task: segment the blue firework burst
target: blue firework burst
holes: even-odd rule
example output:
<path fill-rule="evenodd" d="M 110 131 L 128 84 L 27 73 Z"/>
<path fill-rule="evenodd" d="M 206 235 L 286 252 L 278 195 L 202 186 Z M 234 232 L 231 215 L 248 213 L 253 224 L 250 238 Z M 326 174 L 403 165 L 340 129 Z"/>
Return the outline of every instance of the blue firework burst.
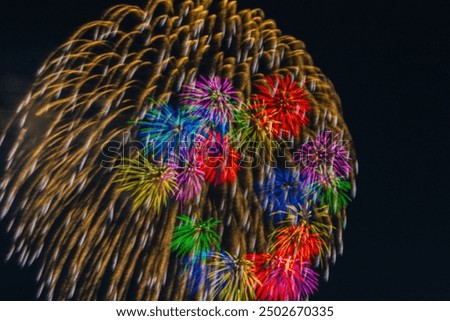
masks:
<path fill-rule="evenodd" d="M 189 149 L 198 138 L 204 135 L 204 122 L 201 117 L 194 115 L 189 115 L 185 108 L 177 108 L 166 104 L 156 108 L 152 108 L 147 112 L 144 120 L 137 122 L 141 126 L 138 133 L 138 137 L 144 145 L 144 155 L 152 154 L 156 160 L 166 160 L 174 152 L 178 153 L 182 149 Z"/>
<path fill-rule="evenodd" d="M 300 177 L 300 173 L 298 169 L 285 169 L 276 167 L 273 171 L 268 179 L 263 182 L 257 182 L 255 188 L 256 193 L 257 193 L 266 213 L 273 217 L 275 223 L 285 220 L 285 218 L 290 206 L 294 206 L 301 204 L 305 201 L 305 197 Z"/>
<path fill-rule="evenodd" d="M 208 251 L 200 254 L 201 259 L 199 259 L 199 255 L 195 255 L 195 254 L 183 257 L 179 263 L 185 268 L 183 273 L 187 275 L 186 283 L 187 291 L 189 294 L 188 299 L 193 300 L 195 299 L 195 296 L 202 287 L 206 289 L 210 286 L 207 280 L 208 275 L 211 271 L 211 267 L 206 261 L 210 259 L 214 252 Z"/>

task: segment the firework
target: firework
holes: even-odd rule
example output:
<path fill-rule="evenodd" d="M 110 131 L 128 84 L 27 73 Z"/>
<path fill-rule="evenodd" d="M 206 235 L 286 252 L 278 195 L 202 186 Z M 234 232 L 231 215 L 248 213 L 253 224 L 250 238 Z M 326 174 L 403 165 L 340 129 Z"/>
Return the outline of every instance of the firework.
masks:
<path fill-rule="evenodd" d="M 262 150 L 271 151 L 274 146 L 273 142 L 277 138 L 279 133 L 274 129 L 274 124 L 277 123 L 273 114 L 266 110 L 265 106 L 260 106 L 242 105 L 242 107 L 235 112 L 235 120 L 237 124 L 237 127 L 235 135 L 239 143 L 239 150 L 243 151 L 247 151 L 250 147 L 255 146 L 258 152 Z"/>
<path fill-rule="evenodd" d="M 181 136 L 172 125 L 200 121 L 200 141 L 209 139 L 209 131 L 218 132 L 222 141 L 235 130 L 249 140 L 260 135 L 251 121 L 248 128 L 233 119 L 241 104 L 236 97 L 251 101 L 252 94 L 258 94 L 249 113 L 276 140 L 297 135 L 296 143 L 304 143 L 301 139 L 319 131 L 333 130 L 351 143 L 351 137 L 341 112 L 342 106 L 331 82 L 314 64 L 302 41 L 283 34 L 274 21 L 267 21 L 262 10 L 239 10 L 233 1 L 199 1 L 149 0 L 143 6 L 115 5 L 100 19 L 82 26 L 52 53 L 39 69 L 35 82 L 0 135 L 2 174 L 0 181 L 0 216 L 9 233 L 11 247 L 7 257 L 23 266 L 31 265 L 36 272 L 37 298 L 53 300 L 157 300 L 214 299 L 206 283 L 208 259 L 200 260 L 193 253 L 208 254 L 195 249 L 183 256 L 172 254 L 171 242 L 174 230 L 178 233 L 180 202 L 190 198 L 178 183 L 184 169 L 163 166 L 153 161 L 152 144 L 162 145 L 161 154 L 155 155 L 167 164 L 172 151 L 182 158 Z M 226 223 L 220 230 L 227 237 L 226 248 L 230 253 L 247 253 L 268 242 L 270 226 L 262 218 L 273 209 L 291 210 L 277 201 L 286 199 L 289 204 L 298 204 L 298 187 L 286 186 L 292 193 L 272 189 L 282 187 L 263 164 L 241 171 L 236 164 L 228 171 L 200 169 L 210 178 L 203 185 L 204 190 L 188 208 L 205 222 L 214 217 Z M 138 169 L 114 168 L 123 155 L 108 148 L 120 141 L 123 147 L 138 138 L 146 145 L 142 151 L 150 163 Z M 342 231 L 346 212 L 340 209 L 331 217 L 331 209 L 327 219 L 334 224 L 327 241 L 321 273 L 328 275 L 328 264 L 343 247 Z M 350 176 L 344 178 L 354 186 L 356 162 L 351 144 L 347 148 L 352 154 Z M 283 87 L 298 98 L 278 105 L 277 97 L 288 96 L 279 89 Z M 239 180 L 238 184 L 211 189 L 206 183 L 219 184 Z M 209 76 L 198 81 L 205 83 L 186 87 L 200 74 Z M 195 176 L 185 176 L 194 189 L 200 185 Z M 182 269 L 186 260 L 199 263 L 191 270 Z M 308 83 L 284 86 L 295 79 L 305 79 Z M 149 111 L 149 96 L 159 103 Z M 265 75 L 280 75 L 290 71 L 291 77 L 271 76 L 265 80 Z M 235 90 L 226 85 L 223 77 L 232 80 Z M 164 140 L 174 143 L 170 150 L 165 148 Z M 322 202 L 318 195 L 313 206 L 313 210 Z M 218 96 L 207 89 L 221 88 Z M 259 185 L 262 195 L 253 196 Z M 188 96 L 176 97 L 183 90 Z M 315 121 L 307 124 L 307 115 Z M 334 203 L 325 197 L 322 203 Z M 125 183 L 129 190 L 122 192 Z M 176 166 L 185 167 L 178 160 Z M 185 133 L 196 133 L 195 128 Z"/>
<path fill-rule="evenodd" d="M 313 294 L 318 289 L 318 273 L 309 267 L 309 263 L 301 262 L 298 258 L 275 256 L 271 256 L 269 261 L 256 272 L 259 282 L 256 286 L 256 296 L 258 300 L 269 301 L 285 301 L 304 300 L 308 296 Z"/>
<path fill-rule="evenodd" d="M 340 178 L 333 178 L 326 182 L 320 184 L 316 184 L 312 186 L 316 191 L 316 197 L 318 200 L 320 205 L 327 205 L 332 213 L 337 213 L 341 209 L 346 207 L 351 200 L 350 196 L 348 194 L 351 189 L 351 183 Z"/>
<path fill-rule="evenodd" d="M 244 301 L 253 300 L 255 297 L 254 289 L 259 282 L 255 274 L 254 263 L 248 259 L 242 258 L 236 258 L 227 252 L 223 252 L 212 255 L 210 266 L 210 272 L 208 277 L 213 295 L 213 297 L 223 301 Z"/>
<path fill-rule="evenodd" d="M 209 183 L 213 184 L 214 186 L 227 183 L 232 183 L 236 180 L 238 172 L 240 168 L 239 165 L 240 155 L 231 145 L 227 136 L 223 137 L 218 133 L 210 131 L 209 138 L 202 143 L 200 155 L 203 165 L 203 170 L 205 173 L 205 180 Z"/>
<path fill-rule="evenodd" d="M 322 231 L 312 227 L 303 221 L 301 225 L 295 225 L 279 228 L 274 231 L 271 236 L 272 240 L 272 245 L 271 252 L 275 253 L 283 257 L 293 257 L 297 258 L 302 262 L 307 262 L 309 263 L 317 257 L 321 251 L 321 248 L 326 244 L 323 239 Z M 314 233 L 313 230 L 315 230 L 319 233 Z"/>
<path fill-rule="evenodd" d="M 195 149 L 192 149 L 188 151 L 184 150 L 180 151 L 180 155 L 174 155 L 168 166 L 174 169 L 177 173 L 176 179 L 178 188 L 176 196 L 176 199 L 184 203 L 192 199 L 201 193 L 204 180 L 205 173 L 203 169 L 203 163 L 201 159 L 198 155 Z"/>
<path fill-rule="evenodd" d="M 212 267 L 208 263 L 211 259 L 215 252 L 209 251 L 210 252 L 205 252 L 200 255 L 190 255 L 179 258 L 180 270 L 183 271 L 183 275 L 187 275 L 186 280 L 187 291 L 186 291 L 188 295 L 187 299 L 192 300 L 203 289 L 210 289 L 210 285 L 208 280 L 208 276 Z"/>
<path fill-rule="evenodd" d="M 333 178 L 348 178 L 351 169 L 349 152 L 341 141 L 339 134 L 333 135 L 331 131 L 326 131 L 321 133 L 314 139 L 302 145 L 294 157 L 295 161 L 303 166 L 301 173 L 304 179 L 304 183 L 310 185 L 316 183 L 320 184 L 329 182 Z"/>
<path fill-rule="evenodd" d="M 169 105 L 165 104 L 157 108 L 153 108 L 148 111 L 144 120 L 138 122 L 140 129 L 138 133 L 138 137 L 145 144 L 144 155 L 152 154 L 156 160 L 160 160 L 161 158 L 166 159 L 173 151 L 178 152 L 184 148 L 189 148 L 193 145 L 194 141 L 201 137 L 203 125 L 202 119 L 188 112 L 182 108 L 175 108 Z"/>
<path fill-rule="evenodd" d="M 214 248 L 219 250 L 221 238 L 214 230 L 221 221 L 213 218 L 210 218 L 204 221 L 200 219 L 196 220 L 192 219 L 186 215 L 178 216 L 178 220 L 182 221 L 180 225 L 175 227 L 172 239 L 171 249 L 176 252 L 178 256 L 184 256 L 188 255 L 196 259 L 204 259 Z"/>
<path fill-rule="evenodd" d="M 322 263 L 328 250 L 328 242 L 333 228 L 329 220 L 329 214 L 327 205 L 320 207 L 313 206 L 308 202 L 294 206 L 289 206 L 285 215 L 286 219 L 283 225 L 275 229 L 270 236 L 271 245 L 270 252 L 285 257 L 291 256 L 299 258 L 301 262 L 306 262 L 310 263 L 318 257 Z"/>
<path fill-rule="evenodd" d="M 300 179 L 300 174 L 298 169 L 285 169 L 278 167 L 273 170 L 272 177 L 261 183 L 257 183 L 255 186 L 255 190 L 258 195 L 262 203 L 268 204 L 268 208 L 265 210 L 272 216 L 276 222 L 285 220 L 285 213 L 289 211 L 289 206 L 298 204 L 304 202 L 304 194 L 302 185 Z"/>
<path fill-rule="evenodd" d="M 233 117 L 233 110 L 239 106 L 239 101 L 237 97 L 237 93 L 228 79 L 215 76 L 208 78 L 201 76 L 193 85 L 185 86 L 184 91 L 181 96 L 181 103 L 187 106 L 191 114 L 206 120 L 212 128 L 217 130 L 223 135 L 229 130 L 230 124 Z"/>
<path fill-rule="evenodd" d="M 310 103 L 308 99 L 306 90 L 297 83 L 291 79 L 291 75 L 287 75 L 283 78 L 277 75 L 275 76 L 269 76 L 265 77 L 265 85 L 255 84 L 255 88 L 260 92 L 253 97 L 256 102 L 255 106 L 265 106 L 265 111 L 268 117 L 273 118 L 273 134 L 276 134 L 280 137 L 285 137 L 289 138 L 292 136 L 297 137 L 300 135 L 302 126 L 307 125 L 309 121 L 307 114 L 310 110 Z"/>
<path fill-rule="evenodd" d="M 137 208 L 144 205 L 156 212 L 160 211 L 162 207 L 167 205 L 168 199 L 173 196 L 177 189 L 176 178 L 176 172 L 172 169 L 159 163 L 151 163 L 142 153 L 138 153 L 138 159 L 124 158 L 123 163 L 116 168 L 120 170 L 119 175 L 115 182 L 120 184 L 120 191 L 129 191 L 134 200 L 134 206 Z"/>

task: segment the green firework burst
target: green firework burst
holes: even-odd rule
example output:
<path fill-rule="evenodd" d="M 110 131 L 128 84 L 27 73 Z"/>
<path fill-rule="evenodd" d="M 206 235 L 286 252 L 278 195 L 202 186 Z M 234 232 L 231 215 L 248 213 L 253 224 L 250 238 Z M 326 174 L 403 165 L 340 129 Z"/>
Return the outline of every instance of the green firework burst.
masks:
<path fill-rule="evenodd" d="M 323 206 L 327 205 L 331 213 L 336 213 L 343 208 L 347 207 L 348 203 L 352 200 L 348 194 L 352 187 L 351 183 L 341 178 L 334 178 L 330 179 L 329 183 L 325 183 L 318 186 L 316 191 L 319 204 Z"/>
<path fill-rule="evenodd" d="M 215 230 L 216 226 L 222 222 L 213 218 L 210 218 L 206 220 L 199 219 L 195 220 L 185 215 L 183 215 L 178 217 L 182 223 L 178 226 L 175 227 L 172 239 L 171 249 L 176 252 L 179 256 L 191 255 L 195 258 L 205 258 L 214 248 L 219 250 L 221 238 Z"/>

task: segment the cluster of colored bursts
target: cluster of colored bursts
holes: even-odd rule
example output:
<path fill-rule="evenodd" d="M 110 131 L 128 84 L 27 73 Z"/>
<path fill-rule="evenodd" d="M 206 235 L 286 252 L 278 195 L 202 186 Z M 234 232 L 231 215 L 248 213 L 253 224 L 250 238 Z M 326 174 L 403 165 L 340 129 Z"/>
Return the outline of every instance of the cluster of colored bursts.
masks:
<path fill-rule="evenodd" d="M 312 267 L 315 261 L 325 257 L 326 243 L 331 226 L 319 221 L 326 216 L 324 208 L 320 208 L 316 214 L 317 221 L 311 221 L 311 217 L 305 218 L 297 217 L 293 225 L 279 226 L 270 236 L 271 245 L 267 253 L 255 253 L 247 254 L 241 257 L 236 257 L 228 252 L 220 250 L 220 237 L 216 230 L 221 221 L 211 218 L 207 220 L 189 218 L 185 215 L 179 217 L 181 224 L 175 228 L 171 247 L 179 256 L 184 257 L 185 272 L 190 276 L 189 283 L 190 289 L 193 294 L 202 286 L 207 288 L 215 299 L 231 301 L 254 300 L 303 300 L 316 291 L 319 283 L 319 275 Z"/>
<path fill-rule="evenodd" d="M 252 253 L 237 257 L 221 249 L 221 238 L 217 231 L 221 221 L 202 213 L 179 216 L 179 223 L 175 228 L 170 249 L 181 258 L 189 271 L 191 288 L 193 294 L 202 283 L 217 300 L 303 300 L 316 291 L 319 283 L 319 275 L 314 269 L 326 258 L 332 225 L 329 217 L 345 208 L 350 200 L 348 193 L 351 188 L 349 178 L 351 169 L 349 153 L 339 132 L 321 131 L 292 151 L 292 166 L 272 166 L 262 182 L 255 182 L 253 188 L 268 219 L 272 221 L 274 229 L 269 238 L 267 253 Z M 249 101 L 243 102 L 229 80 L 218 77 L 200 77 L 193 84 L 185 86 L 178 96 L 178 105 L 158 104 L 154 101 L 143 120 L 136 122 L 139 140 L 143 145 L 136 159 L 126 159 L 119 167 L 118 181 L 122 190 L 132 193 L 135 208 L 143 206 L 157 214 L 171 199 L 176 199 L 182 206 L 199 198 L 208 183 L 214 188 L 223 184 L 234 184 L 244 165 L 243 159 L 252 151 L 262 155 L 275 152 L 273 147 L 300 137 L 303 127 L 309 124 L 308 113 L 311 109 L 308 93 L 302 85 L 288 76 L 267 76 L 264 83 L 254 84 L 256 92 Z"/>

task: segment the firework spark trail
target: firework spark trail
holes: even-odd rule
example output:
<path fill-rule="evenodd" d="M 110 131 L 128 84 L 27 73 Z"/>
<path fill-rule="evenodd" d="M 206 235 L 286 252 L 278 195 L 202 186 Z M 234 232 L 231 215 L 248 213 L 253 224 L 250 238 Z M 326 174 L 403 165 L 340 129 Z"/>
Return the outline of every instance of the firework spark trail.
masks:
<path fill-rule="evenodd" d="M 0 136 L 2 155 L 6 155 L 4 175 L 0 184 L 0 212 L 12 237 L 10 256 L 16 258 L 22 266 L 38 261 L 41 271 L 38 276 L 41 297 L 49 299 L 184 299 L 190 296 L 185 286 L 179 289 L 174 280 L 183 280 L 187 276 L 178 276 L 178 259 L 170 256 L 170 242 L 178 210 L 176 205 L 161 208 L 158 216 L 145 206 L 133 212 L 133 200 L 117 189 L 117 171 L 100 166 L 105 142 L 122 141 L 123 133 L 131 133 L 124 143 L 129 143 L 137 136 L 136 129 L 126 122 L 141 120 L 153 105 L 146 100 L 151 96 L 160 103 L 168 103 L 174 92 L 193 82 L 198 75 L 217 75 L 231 80 L 242 101 L 249 100 L 254 82 L 263 85 L 266 74 L 291 75 L 295 80 L 305 84 L 311 105 L 310 124 L 295 141 L 297 145 L 324 129 L 343 133 L 342 139 L 351 143 L 351 137 L 342 117 L 339 99 L 331 83 L 313 63 L 302 42 L 279 31 L 274 21 L 266 20 L 261 9 L 237 11 L 236 2 L 203 0 L 189 1 L 151 0 L 145 8 L 123 5 L 111 8 L 102 19 L 84 25 L 48 58 L 39 71 L 35 83 Z M 263 211 L 254 192 L 254 182 L 264 180 L 264 166 L 252 169 L 241 169 L 235 185 L 204 188 L 198 203 L 194 199 L 186 205 L 191 211 L 205 213 L 224 222 L 220 235 L 223 239 L 222 248 L 234 256 L 254 251 L 267 251 L 267 236 L 273 231 L 271 226 L 263 224 Z M 333 215 L 334 230 L 328 245 L 331 261 L 342 249 L 342 229 L 345 222 L 345 208 Z M 199 291 L 195 299 L 208 298 L 208 292 Z M 353 189 L 355 172 L 350 173 Z M 322 268 L 328 272 L 328 260 Z"/>

